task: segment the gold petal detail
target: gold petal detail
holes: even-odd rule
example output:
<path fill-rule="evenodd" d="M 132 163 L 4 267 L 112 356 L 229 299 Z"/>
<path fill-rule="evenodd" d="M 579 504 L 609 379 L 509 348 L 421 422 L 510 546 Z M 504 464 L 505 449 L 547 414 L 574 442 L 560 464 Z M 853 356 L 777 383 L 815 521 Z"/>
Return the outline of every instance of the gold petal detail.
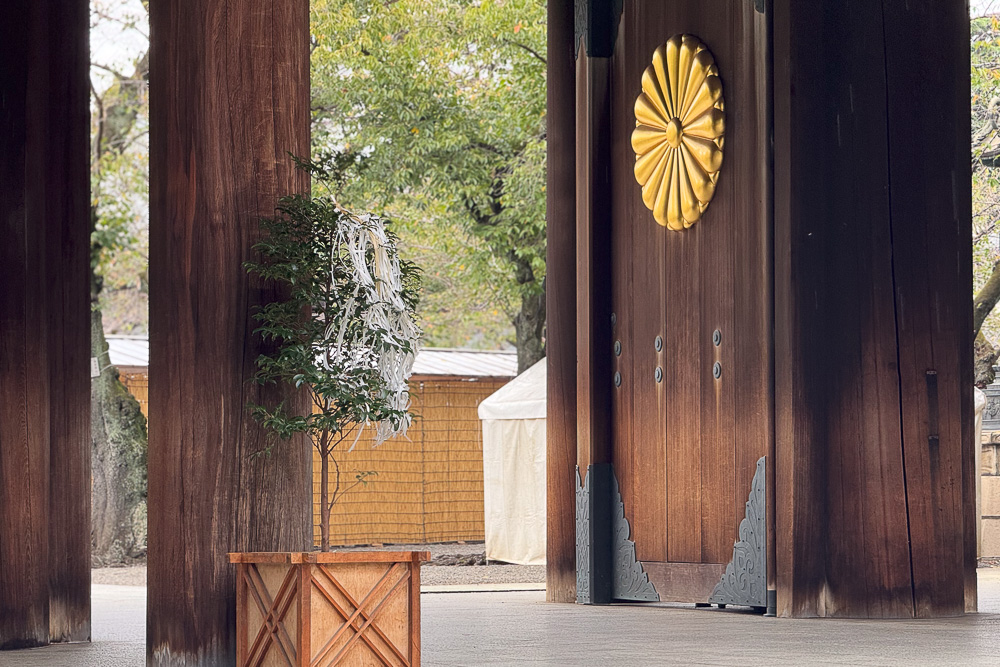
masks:
<path fill-rule="evenodd" d="M 680 168 L 678 174 L 678 178 L 681 196 L 681 213 L 685 222 L 685 226 L 691 226 L 687 223 L 693 223 L 699 219 L 701 211 L 699 207 L 699 201 L 692 188 L 688 173 L 689 168 L 683 157 L 683 152 L 679 156 Z"/>
<path fill-rule="evenodd" d="M 689 107 L 681 118 L 682 123 L 687 123 L 696 119 L 713 107 L 722 99 L 722 91 L 721 82 L 718 76 L 710 75 L 706 79 Z"/>
<path fill-rule="evenodd" d="M 637 121 L 637 125 L 642 124 L 666 131 L 669 120 L 662 116 L 649 99 L 647 95 L 644 93 L 637 98 L 634 109 Z"/>
<path fill-rule="evenodd" d="M 687 92 L 683 101 L 679 108 L 678 116 L 683 116 L 693 103 L 695 95 L 700 91 L 705 80 L 711 72 L 715 60 L 707 49 L 703 49 L 694 55 L 694 59 L 686 87 Z"/>
<path fill-rule="evenodd" d="M 631 138 L 631 144 L 634 150 L 637 155 L 642 155 L 654 149 L 667 140 L 667 136 L 664 130 L 639 124 L 633 132 Z"/>
<path fill-rule="evenodd" d="M 703 209 L 714 195 L 715 187 L 715 181 L 710 174 L 706 172 L 692 155 L 686 145 L 682 144 L 680 149 L 684 157 L 688 177 L 695 195 L 699 201 L 704 203 Z"/>
<path fill-rule="evenodd" d="M 654 68 L 651 66 L 646 68 L 642 76 L 642 89 L 651 103 L 665 119 L 671 118 L 675 115 L 672 109 L 672 105 L 666 98 L 659 82 Z"/>
<path fill-rule="evenodd" d="M 689 123 L 683 127 L 684 134 L 688 135 L 712 140 L 722 136 L 724 131 L 725 119 L 725 115 L 723 111 L 712 107 L 709 113 L 704 114 Z"/>
<path fill-rule="evenodd" d="M 666 61 L 667 65 L 666 72 L 666 76 L 667 88 L 670 90 L 671 100 L 679 100 L 678 89 L 679 82 L 678 75 L 679 56 L 681 47 L 681 36 L 677 35 L 668 40 L 665 46 Z"/>
<path fill-rule="evenodd" d="M 690 73 L 694 54 L 689 36 L 685 35 L 682 42 L 682 46 L 679 52 L 677 74 L 678 79 L 677 86 L 678 93 L 675 99 L 682 101 L 687 97 L 687 83 L 690 77 Z M 677 111 L 683 112 L 682 105 Z"/>
<path fill-rule="evenodd" d="M 665 142 L 664 144 L 652 151 L 641 156 L 636 162 L 634 167 L 634 171 L 637 182 L 642 185 L 649 183 L 657 165 L 666 151 L 670 148 Z"/>
<path fill-rule="evenodd" d="M 654 183 L 658 186 L 653 188 L 654 182 L 648 183 L 643 189 L 643 199 L 648 208 L 653 211 L 655 220 L 662 226 L 667 226 L 666 212 L 668 189 L 661 186 L 665 179 L 673 170 L 673 164 L 677 156 L 677 151 L 671 150 L 666 155 L 658 167 L 654 175 L 659 179 Z"/>
<path fill-rule="evenodd" d="M 669 196 L 667 206 L 667 227 L 678 232 L 683 228 L 683 217 L 681 211 L 681 204 L 680 181 L 679 175 L 680 169 L 680 160 L 674 158 L 673 165 L 672 175 L 669 185 Z"/>
<path fill-rule="evenodd" d="M 722 161 L 722 151 L 714 142 L 691 136 L 684 136 L 681 141 L 690 151 L 705 171 L 709 173 L 715 173 L 720 169 Z"/>
<path fill-rule="evenodd" d="M 641 188 L 642 201 L 659 224 L 677 232 L 689 227 L 701 218 L 714 195 L 722 162 L 725 127 L 725 117 L 722 84 L 714 58 L 702 42 L 692 35 L 675 35 L 654 51 L 651 66 L 646 68 L 641 77 L 642 93 L 637 97 L 635 105 L 636 127 L 631 136 L 631 143 L 636 156 L 635 177 Z"/>

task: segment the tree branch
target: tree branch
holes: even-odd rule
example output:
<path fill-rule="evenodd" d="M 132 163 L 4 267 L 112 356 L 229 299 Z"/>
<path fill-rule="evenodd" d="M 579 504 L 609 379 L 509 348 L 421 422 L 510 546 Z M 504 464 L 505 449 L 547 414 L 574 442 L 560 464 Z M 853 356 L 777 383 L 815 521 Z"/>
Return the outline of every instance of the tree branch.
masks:
<path fill-rule="evenodd" d="M 512 40 L 506 39 L 501 40 L 510 45 L 519 47 L 523 49 L 529 53 L 534 57 L 539 60 L 543 63 L 547 65 L 547 59 L 541 55 L 535 50 L 528 46 L 522 43 Z"/>
<path fill-rule="evenodd" d="M 974 299 L 974 336 L 978 335 L 984 322 L 1000 299 L 1000 262 L 996 262 L 993 267 L 989 278 L 976 295 Z"/>

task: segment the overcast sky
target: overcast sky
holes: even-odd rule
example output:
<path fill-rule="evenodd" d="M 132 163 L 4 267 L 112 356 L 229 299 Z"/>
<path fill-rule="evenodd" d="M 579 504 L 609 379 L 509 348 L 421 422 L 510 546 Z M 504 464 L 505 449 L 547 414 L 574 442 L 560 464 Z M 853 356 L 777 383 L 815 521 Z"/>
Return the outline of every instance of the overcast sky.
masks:
<path fill-rule="evenodd" d="M 1000 0 L 970 0 L 970 14 L 974 17 L 993 13 L 1000 12 Z"/>

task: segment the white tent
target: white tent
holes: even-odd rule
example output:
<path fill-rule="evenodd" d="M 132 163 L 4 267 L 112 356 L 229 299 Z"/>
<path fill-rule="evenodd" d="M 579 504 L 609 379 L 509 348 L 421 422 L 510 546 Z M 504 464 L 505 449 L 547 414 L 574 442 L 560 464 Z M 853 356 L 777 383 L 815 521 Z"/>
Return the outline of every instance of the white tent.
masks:
<path fill-rule="evenodd" d="M 484 496 L 486 557 L 491 560 L 528 565 L 545 564 L 546 531 L 546 362 L 542 359 L 479 404 L 478 413 L 483 425 Z"/>

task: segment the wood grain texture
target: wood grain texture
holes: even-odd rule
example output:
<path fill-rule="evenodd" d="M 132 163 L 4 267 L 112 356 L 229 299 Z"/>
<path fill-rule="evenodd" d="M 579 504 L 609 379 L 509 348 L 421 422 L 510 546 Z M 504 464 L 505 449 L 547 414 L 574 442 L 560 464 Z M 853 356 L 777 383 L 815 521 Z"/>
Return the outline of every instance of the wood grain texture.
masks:
<path fill-rule="evenodd" d="M 89 356 L 90 342 L 89 261 L 90 257 L 89 144 L 89 6 L 84 0 L 70 2 L 44 3 L 49 9 L 46 21 L 47 36 L 43 40 L 49 51 L 50 63 L 46 101 L 48 111 L 47 146 L 44 151 L 47 234 L 48 337 L 50 409 L 50 508 L 49 529 L 50 579 L 50 642 L 89 641 L 91 633 L 90 572 L 91 465 Z"/>
<path fill-rule="evenodd" d="M 767 453 L 772 439 L 769 173 L 768 160 L 766 24 L 748 2 L 659 3 L 636 0 L 625 2 L 620 33 L 612 63 L 612 118 L 613 302 L 619 318 L 615 336 L 624 343 L 617 365 L 630 370 L 614 397 L 615 465 L 640 560 L 715 564 L 729 559 L 757 459 Z M 630 142 L 640 78 L 657 46 L 678 32 L 700 37 L 716 58 L 723 84 L 727 116 L 725 156 L 716 195 L 701 221 L 682 233 L 659 228 L 642 202 L 632 170 L 635 158 Z M 722 377 L 713 378 L 713 363 L 722 364 Z M 722 334 L 722 345 L 712 343 L 715 329 Z M 663 382 L 655 382 L 656 367 L 663 368 Z M 662 336 L 663 349 L 658 352 L 653 342 Z"/>
<path fill-rule="evenodd" d="M 726 563 L 642 562 L 643 568 L 651 582 L 659 594 L 661 602 L 679 602 L 702 603 L 707 601 L 724 574 L 726 567 Z"/>
<path fill-rule="evenodd" d="M 577 61 L 576 106 L 576 241 L 577 327 L 576 338 L 577 360 L 577 464 L 582 474 L 593 463 L 610 463 L 612 455 L 610 421 L 613 384 L 612 360 L 613 350 L 611 317 L 611 223 L 609 189 L 610 134 L 609 59 L 591 58 L 581 48 Z"/>
<path fill-rule="evenodd" d="M 6 63 L 0 74 L 0 222 L 5 243 L 0 244 L 0 270 L 4 287 L 0 292 L 0 563 L 0 650 L 45 645 L 49 642 L 48 567 L 49 401 L 47 372 L 37 382 L 30 368 L 46 368 L 45 259 L 45 199 L 37 180 L 46 181 L 39 152 L 44 150 L 44 131 L 48 113 L 44 104 L 48 62 L 42 47 L 44 13 L 42 3 L 18 1 L 4 4 L 0 18 L 0 61 Z"/>
<path fill-rule="evenodd" d="M 958 614 L 964 607 L 968 560 L 968 489 L 963 479 L 962 452 L 971 453 L 965 421 L 971 422 L 971 325 L 968 183 L 968 25 L 961 9 L 924 1 L 908 7 L 890 1 L 852 6 L 850 11 L 818 4 L 776 2 L 774 12 L 776 474 L 778 613 L 790 616 L 899 617 Z M 926 79 L 905 71 L 934 69 Z"/>
<path fill-rule="evenodd" d="M 242 266 L 259 234 L 258 219 L 273 213 L 278 196 L 308 190 L 308 179 L 295 170 L 289 155 L 309 154 L 308 3 L 304 0 L 198 0 L 184 3 L 151 4 L 150 256 L 149 576 L 146 657 L 150 665 L 231 664 L 235 658 L 235 578 L 225 561 L 227 551 L 304 549 L 311 543 L 311 451 L 304 443 L 279 443 L 270 455 L 253 457 L 269 445 L 265 432 L 246 413 L 245 404 L 276 399 L 248 381 L 263 347 L 251 316 L 255 307 L 276 298 L 275 288 L 248 277 Z"/>
<path fill-rule="evenodd" d="M 89 216 L 87 3 L 7 2 L 0 13 L 0 156 L 0 216 L 5 242 L 0 250 L 3 289 L 0 299 L 0 564 L 0 649 L 43 645 L 50 641 L 87 640 L 90 634 L 89 506 L 90 502 L 89 456 L 88 307 Z"/>
<path fill-rule="evenodd" d="M 883 0 L 887 86 L 889 184 L 899 356 L 902 432 L 910 528 L 915 616 L 959 615 L 965 611 L 966 591 L 975 591 L 975 550 L 974 482 L 967 465 L 974 460 L 973 415 L 972 313 L 969 286 L 972 282 L 970 134 L 969 25 L 966 9 L 959 3 Z M 917 75 L 912 63 L 926 63 L 926 73 Z"/>
<path fill-rule="evenodd" d="M 575 186 L 574 5 L 573 0 L 548 0 L 547 47 L 548 76 L 547 99 L 547 181 L 546 214 L 547 236 L 546 263 L 546 304 L 547 410 L 546 431 L 547 453 L 547 487 L 546 600 L 554 602 L 574 602 L 576 598 L 575 554 L 575 467 L 577 454 L 576 439 L 576 311 Z"/>
<path fill-rule="evenodd" d="M 312 553 L 288 553 L 289 562 L 277 563 L 267 554 L 230 554 L 239 575 L 237 609 L 238 665 L 355 666 L 420 667 L 420 564 L 430 556 L 425 552 L 404 552 L 405 558 L 366 560 L 362 556 L 377 556 L 379 552 L 320 555 L 337 557 L 318 564 Z"/>

